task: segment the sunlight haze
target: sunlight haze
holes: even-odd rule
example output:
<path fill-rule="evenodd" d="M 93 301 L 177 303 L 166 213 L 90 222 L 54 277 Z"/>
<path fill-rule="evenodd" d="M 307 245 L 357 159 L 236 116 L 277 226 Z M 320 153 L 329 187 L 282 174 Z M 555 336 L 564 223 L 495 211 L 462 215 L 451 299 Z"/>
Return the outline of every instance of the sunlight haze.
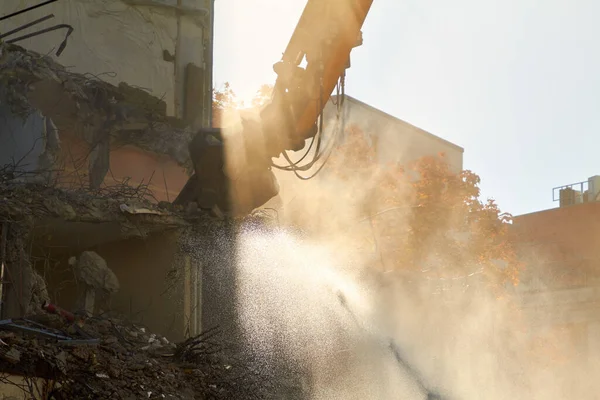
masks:
<path fill-rule="evenodd" d="M 596 135 L 600 127 L 595 113 L 600 101 L 600 58 L 598 46 L 594 42 L 600 35 L 600 25 L 596 24 L 600 3 L 584 0 L 568 3 L 560 1 L 423 1 L 375 0 L 363 29 L 364 45 L 352 52 L 352 66 L 348 73 L 347 93 L 352 96 L 465 148 L 465 167 L 481 175 L 483 196 L 495 198 L 503 209 L 514 214 L 528 213 L 557 206 L 552 201 L 552 188 L 584 180 L 599 173 Z M 261 84 L 275 82 L 272 66 L 281 56 L 305 4 L 304 0 L 264 0 L 249 2 L 238 0 L 220 0 L 216 3 L 215 56 L 215 87 L 229 81 L 242 99 L 249 100 Z"/>

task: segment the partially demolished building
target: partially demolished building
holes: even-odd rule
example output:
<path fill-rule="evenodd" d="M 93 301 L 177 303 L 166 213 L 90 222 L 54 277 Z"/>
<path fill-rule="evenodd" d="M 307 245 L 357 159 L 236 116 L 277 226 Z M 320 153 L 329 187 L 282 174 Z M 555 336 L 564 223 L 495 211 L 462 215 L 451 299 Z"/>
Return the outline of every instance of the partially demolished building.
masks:
<path fill-rule="evenodd" d="M 0 373 L 14 374 L 17 378 L 1 377 L 0 385 L 16 381 L 33 398 L 189 398 L 211 394 L 217 398 L 243 398 L 254 395 L 247 369 L 242 376 L 234 364 L 222 360 L 221 342 L 216 339 L 216 323 L 201 310 L 218 306 L 219 297 L 207 295 L 218 279 L 202 267 L 232 263 L 231 223 L 208 215 L 192 206 L 184 208 L 171 205 L 187 180 L 190 167 L 187 146 L 196 128 L 210 122 L 210 67 L 202 35 L 210 32 L 211 15 L 201 6 L 177 6 L 178 2 L 85 2 L 73 0 L 53 3 L 4 21 L 0 55 Z M 61 46 L 62 58 L 40 52 L 49 39 L 35 42 L 33 38 L 10 44 L 31 19 L 34 25 L 46 20 L 51 12 L 61 16 L 69 34 L 67 47 Z M 77 55 L 101 26 L 106 30 L 127 28 L 133 31 L 111 50 L 106 42 L 89 60 Z M 160 57 L 174 77 L 170 84 L 160 79 L 163 68 L 149 66 L 152 76 L 145 76 L 135 65 L 136 52 L 128 48 L 146 41 L 158 40 L 144 49 L 145 60 Z M 108 64 L 124 67 L 107 76 L 97 71 Z M 2 14 L 19 6 L 21 2 L 11 1 L 2 4 Z M 200 44 L 193 58 L 185 51 Z M 77 60 L 75 67 L 66 67 L 63 60 Z M 139 88 L 140 80 L 146 80 L 153 88 Z M 160 40 L 169 38 L 176 29 L 170 46 Z M 114 30 L 105 34 L 116 40 Z"/>
<path fill-rule="evenodd" d="M 43 247 L 45 253 L 58 261 L 65 250 L 67 259 L 79 251 L 104 246 L 102 252 L 113 269 L 118 268 L 119 253 L 129 254 L 130 279 L 122 272 L 121 277 L 135 283 L 142 272 L 149 279 L 161 254 L 147 257 L 152 248 L 139 248 L 145 260 L 135 260 L 135 243 L 130 243 L 119 250 L 109 243 L 118 243 L 131 238 L 145 238 L 152 234 L 163 234 L 160 254 L 168 253 L 168 242 L 177 242 L 164 232 L 186 227 L 186 221 L 170 208 L 170 203 L 152 202 L 152 181 L 133 183 L 111 174 L 111 148 L 129 146 L 134 151 L 165 157 L 185 167 L 189 131 L 176 126 L 158 107 L 152 108 L 151 101 L 158 101 L 139 89 L 134 89 L 124 84 L 116 87 L 104 82 L 69 72 L 51 59 L 12 45 L 2 46 L 3 61 L 0 72 L 5 87 L 1 137 L 5 157 L 2 161 L 4 198 L 2 203 L 4 214 L 31 227 L 35 247 Z M 13 317 L 27 311 L 27 299 L 21 299 L 19 309 L 11 300 L 11 290 L 7 289 L 8 296 L 4 309 L 5 317 Z M 21 264 L 36 264 L 25 260 L 26 254 L 16 255 L 7 250 L 7 265 L 20 260 Z M 13 239 L 16 231 L 6 224 L 5 240 Z M 153 306 L 152 315 L 160 316 L 161 304 Z M 129 303 L 132 313 L 138 307 L 130 295 Z M 147 292 L 153 281 L 165 281 L 160 275 L 143 288 Z M 23 278 L 24 285 L 29 285 L 30 278 Z M 120 175 L 129 172 L 121 168 Z M 162 195 L 170 196 L 166 188 Z M 171 309 L 163 315 L 173 315 Z"/>
<path fill-rule="evenodd" d="M 2 4 L 2 38 L 5 42 L 0 49 L 0 116 L 0 161 L 4 188 L 8 193 L 2 205 L 9 215 L 28 215 L 36 245 L 70 256 L 87 249 L 96 248 L 114 271 L 124 251 L 128 254 L 128 272 L 116 272 L 122 282 L 115 299 L 115 307 L 127 305 L 131 312 L 152 302 L 149 292 L 153 282 L 162 282 L 165 270 L 155 276 L 150 275 L 167 259 L 175 257 L 178 244 L 174 231 L 186 230 L 195 211 L 178 212 L 170 204 L 185 185 L 191 167 L 187 147 L 195 128 L 210 123 L 212 16 L 211 8 L 203 2 L 149 1 L 145 2 L 117 1 L 49 1 L 24 9 L 20 1 L 10 0 Z M 141 297 L 125 299 L 124 287 L 136 287 L 141 272 L 149 279 Z M 183 327 L 175 323 L 172 328 L 154 327 L 182 338 Z M 152 238 L 162 245 L 158 248 L 147 241 L 118 244 L 133 238 Z M 152 316 L 161 321 L 161 302 L 152 305 Z M 7 316 L 15 316 L 14 305 L 4 307 Z M 199 303 L 190 291 L 188 303 Z M 164 315 L 172 317 L 174 312 L 168 307 Z M 59 23 L 47 28 L 54 17 Z M 145 256 L 136 258 L 136 251 Z M 21 314 L 27 308 L 20 305 Z M 138 62 L 148 64 L 140 68 Z"/>

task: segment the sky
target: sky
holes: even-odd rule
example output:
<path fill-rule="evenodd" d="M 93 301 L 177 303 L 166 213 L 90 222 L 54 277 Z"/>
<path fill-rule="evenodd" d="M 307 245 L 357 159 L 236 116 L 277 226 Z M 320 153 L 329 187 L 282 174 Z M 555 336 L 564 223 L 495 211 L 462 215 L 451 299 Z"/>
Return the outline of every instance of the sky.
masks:
<path fill-rule="evenodd" d="M 600 25 L 596 22 L 600 11 L 600 2 L 589 0 L 562 1 L 556 0 L 375 0 L 363 28 L 364 44 L 351 53 L 352 66 L 347 75 L 347 94 L 465 148 L 464 167 L 480 175 L 483 198 L 494 198 L 502 210 L 517 215 L 555 207 L 558 203 L 552 201 L 552 188 L 581 181 L 600 173 Z M 263 83 L 274 83 L 273 64 L 279 60 L 305 5 L 306 0 L 215 0 L 214 83 L 217 88 L 227 81 L 242 99 L 249 99 Z"/>

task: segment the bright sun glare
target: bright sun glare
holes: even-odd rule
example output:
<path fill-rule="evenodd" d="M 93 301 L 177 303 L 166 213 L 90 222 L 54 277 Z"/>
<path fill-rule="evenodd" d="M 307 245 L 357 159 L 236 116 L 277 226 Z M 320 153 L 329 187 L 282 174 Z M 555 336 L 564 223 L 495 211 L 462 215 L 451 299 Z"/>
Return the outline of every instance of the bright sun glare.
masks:
<path fill-rule="evenodd" d="M 215 3 L 216 15 L 215 34 L 214 58 L 215 84 L 217 88 L 222 87 L 225 82 L 229 82 L 238 99 L 247 107 L 251 105 L 252 101 L 262 84 L 274 84 L 276 76 L 272 67 L 280 58 L 296 25 L 306 3 L 304 0 L 288 0 L 284 1 L 262 0 L 247 2 L 236 0 L 224 0 Z M 249 17 L 252 21 L 251 25 L 252 29 L 248 29 Z M 219 60 L 227 60 L 222 65 Z"/>

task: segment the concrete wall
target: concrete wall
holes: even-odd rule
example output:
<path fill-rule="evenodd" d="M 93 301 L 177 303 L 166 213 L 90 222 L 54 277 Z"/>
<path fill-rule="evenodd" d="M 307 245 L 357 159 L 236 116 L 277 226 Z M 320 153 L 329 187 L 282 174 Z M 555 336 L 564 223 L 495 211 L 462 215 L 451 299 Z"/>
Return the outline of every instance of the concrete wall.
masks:
<path fill-rule="evenodd" d="M 526 264 L 518 288 L 521 292 L 525 315 L 537 325 L 547 329 L 578 333 L 572 339 L 574 349 L 590 362 L 590 368 L 599 366 L 597 360 L 600 353 L 600 285 L 600 208 L 600 202 L 592 202 L 546 210 L 514 217 L 513 230 L 522 257 Z"/>
<path fill-rule="evenodd" d="M 381 163 L 397 162 L 406 167 L 424 156 L 430 156 L 444 153 L 452 171 L 457 172 L 462 171 L 463 163 L 463 148 L 434 135 L 349 96 L 346 96 L 341 114 L 341 123 L 336 124 L 336 110 L 335 97 L 325 107 L 324 115 L 325 121 L 323 146 L 327 149 L 331 140 L 335 140 L 336 145 L 343 143 L 344 139 L 345 128 L 354 125 L 358 126 L 367 137 L 369 141 L 375 145 L 378 159 Z M 274 170 L 280 186 L 280 194 L 264 206 L 279 209 L 292 208 L 295 204 L 307 201 L 306 194 L 313 190 L 314 180 L 306 181 L 301 181 L 291 172 Z M 300 164 L 304 164 L 313 159 L 315 145 L 310 153 Z M 290 154 L 292 161 L 297 161 L 305 151 L 301 151 L 296 154 Z M 288 165 L 284 158 L 280 157 L 276 162 L 280 165 Z M 312 171 L 302 172 L 302 176 L 312 175 L 317 168 L 313 168 Z M 326 165 L 324 171 L 328 170 Z"/>
<path fill-rule="evenodd" d="M 146 183 L 157 201 L 173 201 L 187 181 L 188 175 L 185 169 L 167 156 L 157 154 L 128 145 L 120 147 L 112 147 L 110 155 L 110 169 L 104 180 L 105 185 L 110 185 L 127 180 L 130 185 L 134 187 Z M 60 171 L 56 178 L 61 185 L 67 187 L 87 187 L 88 179 L 88 165 L 90 152 L 89 145 L 82 139 L 65 131 L 59 132 L 61 140 L 61 148 L 56 169 Z"/>
<path fill-rule="evenodd" d="M 582 287 L 600 284 L 600 246 L 600 202 L 591 202 L 537 212 L 514 217 L 513 230 L 520 248 L 521 253 L 528 265 L 523 277 L 523 286 L 530 290 L 553 288 Z"/>
<path fill-rule="evenodd" d="M 112 151 L 110 157 L 110 168 L 113 175 L 106 177 L 105 183 L 110 184 L 114 179 L 121 180 L 126 177 L 130 178 L 130 182 L 134 185 L 139 184 L 143 182 L 149 184 L 149 187 L 157 201 L 173 201 L 179 193 L 188 180 L 188 176 L 186 170 L 168 157 L 166 156 L 143 151 L 133 146 L 125 146 Z"/>
<path fill-rule="evenodd" d="M 54 18 L 11 36 L 7 40 L 57 24 L 69 24 L 74 28 L 64 52 L 57 58 L 54 53 L 64 38 L 66 31 L 62 29 L 16 43 L 39 53 L 52 55 L 62 64 L 79 73 L 86 73 L 114 84 L 122 82 L 150 90 L 152 94 L 165 100 L 169 115 L 180 115 L 184 97 L 184 71 L 189 62 L 203 68 L 212 69 L 210 57 L 206 57 L 210 36 L 210 16 L 203 16 L 210 8 L 211 0 L 188 0 L 177 10 L 178 0 L 61 0 L 51 4 L 6 20 L 2 22 L 2 31 L 5 32 L 49 14 L 54 14 Z M 33 5 L 29 0 L 2 0 L 0 9 L 3 15 Z M 165 60 L 164 51 L 177 57 Z M 210 85 L 204 89 L 210 94 Z"/>
<path fill-rule="evenodd" d="M 458 172 L 462 170 L 464 149 L 454 144 L 373 107 L 350 96 L 346 96 L 342 110 L 345 126 L 355 125 L 359 127 L 370 140 L 375 144 L 379 161 L 383 163 L 392 162 L 398 162 L 403 165 L 407 166 L 412 162 L 424 156 L 434 155 L 444 153 L 453 171 Z M 325 109 L 325 117 L 332 120 L 336 117 L 336 105 L 330 100 Z"/>
<path fill-rule="evenodd" d="M 76 287 L 72 270 L 68 263 L 69 256 L 78 256 L 83 250 L 93 250 L 106 260 L 108 266 L 116 275 L 120 284 L 120 291 L 113 296 L 112 309 L 128 319 L 145 324 L 153 331 L 164 335 L 173 340 L 180 340 L 187 334 L 193 335 L 207 329 L 219 327 L 229 342 L 237 338 L 235 277 L 236 239 L 233 226 L 221 225 L 212 221 L 204 221 L 195 226 L 193 231 L 181 229 L 152 234 L 144 238 L 120 239 L 113 229 L 119 229 L 119 223 L 58 224 L 43 231 L 30 246 L 35 269 L 47 280 L 49 298 L 64 309 L 72 310 L 76 301 Z M 70 229 L 75 233 L 69 236 L 64 234 L 63 229 Z"/>
<path fill-rule="evenodd" d="M 48 149 L 48 133 L 53 127 L 51 121 L 38 112 L 29 115 L 25 120 L 13 114 L 7 106 L 0 105 L 0 166 L 18 164 L 19 171 L 36 172 L 50 167 L 50 162 L 56 160 L 56 164 L 50 168 L 55 171 L 53 179 L 65 186 L 88 186 L 88 165 L 90 150 L 87 143 L 73 134 L 64 131 L 58 132 L 60 148 Z M 113 148 L 110 155 L 110 170 L 103 182 L 108 186 L 128 179 L 132 186 L 147 184 L 157 201 L 173 201 L 186 183 L 188 178 L 186 170 L 167 156 L 153 153 L 129 145 Z M 57 138 L 51 135 L 51 141 Z"/>
<path fill-rule="evenodd" d="M 177 241 L 178 237 L 177 232 L 167 232 L 160 234 L 153 235 L 145 239 L 133 239 L 100 245 L 96 250 L 106 261 L 108 265 L 119 279 L 121 289 L 116 295 L 112 305 L 114 309 L 135 320 L 139 321 L 148 327 L 151 331 L 163 334 L 174 340 L 183 340 L 184 327 L 183 314 L 183 281 L 169 279 L 169 273 L 174 266 L 178 245 Z"/>
<path fill-rule="evenodd" d="M 164 335 L 173 340 L 183 340 L 185 324 L 183 319 L 184 309 L 183 303 L 184 283 L 182 276 L 174 276 L 171 272 L 177 261 L 178 241 L 179 236 L 176 230 L 148 236 L 144 239 L 133 239 L 107 242 L 90 248 L 83 248 L 65 243 L 64 246 L 43 247 L 38 243 L 33 244 L 35 267 L 46 278 L 50 300 L 69 311 L 74 309 L 77 296 L 73 273 L 67 262 L 70 256 L 78 256 L 84 250 L 93 250 L 106 260 L 107 265 L 115 274 L 119 280 L 120 290 L 114 295 L 111 305 L 112 310 L 133 321 L 146 325 L 151 331 Z"/>

